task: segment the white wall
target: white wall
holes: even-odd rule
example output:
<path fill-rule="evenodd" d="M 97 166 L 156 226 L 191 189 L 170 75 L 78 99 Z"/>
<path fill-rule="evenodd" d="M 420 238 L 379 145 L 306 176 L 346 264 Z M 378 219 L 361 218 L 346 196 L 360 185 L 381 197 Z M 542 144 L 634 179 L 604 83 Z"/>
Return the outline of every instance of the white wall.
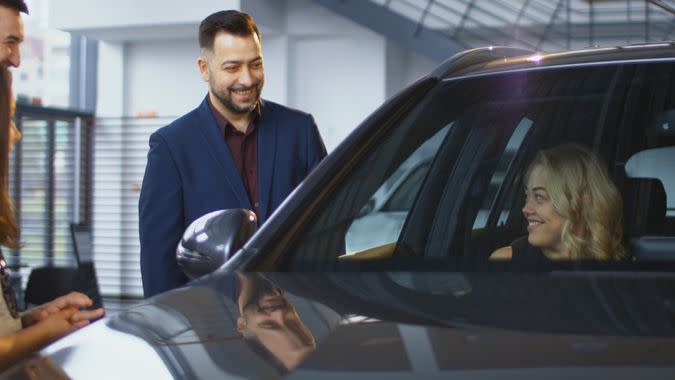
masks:
<path fill-rule="evenodd" d="M 436 64 L 414 54 L 394 46 L 383 37 L 308 0 L 193 0 L 187 7 L 184 1 L 174 0 L 118 1 L 113 3 L 101 0 L 62 0 L 59 7 L 54 7 L 52 18 L 56 27 L 103 39 L 99 53 L 98 111 L 100 116 L 132 116 L 154 114 L 161 116 L 178 116 L 194 108 L 206 94 L 206 84 L 202 81 L 195 62 L 198 55 L 196 36 L 199 22 L 211 12 L 232 7 L 249 11 L 260 25 L 263 32 L 263 49 L 266 71 L 266 83 L 263 93 L 265 98 L 313 113 L 330 151 L 369 114 L 391 95 L 431 70 Z"/>
<path fill-rule="evenodd" d="M 290 104 L 313 114 L 321 131 L 326 147 L 330 151 L 368 115 L 385 100 L 384 44 L 381 38 L 370 38 L 360 41 L 345 37 L 296 39 L 291 50 L 293 57 L 292 71 L 289 80 L 291 92 L 289 100 Z"/>
<path fill-rule="evenodd" d="M 205 16 L 216 11 L 226 9 L 240 9 L 241 4 L 240 0 L 195 0 L 191 1 L 177 0 L 58 0 L 58 5 L 50 7 L 50 27 L 70 31 L 78 32 L 96 38 L 107 40 L 119 40 L 116 34 L 127 35 L 123 33 L 128 29 L 164 26 L 163 31 L 170 33 L 174 26 L 199 23 Z M 145 38 L 142 33 L 135 33 L 136 38 Z"/>
<path fill-rule="evenodd" d="M 125 109 L 127 115 L 134 116 L 144 113 L 152 113 L 163 116 L 179 116 L 195 108 L 203 99 L 206 93 L 206 84 L 201 78 L 196 62 L 199 52 L 196 39 L 192 40 L 140 42 L 128 43 L 126 50 L 125 68 L 126 72 Z M 99 91 L 106 90 L 99 86 Z"/>
<path fill-rule="evenodd" d="M 179 116 L 195 108 L 203 99 L 207 91 L 207 86 L 201 77 L 196 63 L 199 53 L 196 40 L 185 39 L 174 41 L 150 41 L 102 43 L 99 49 L 99 70 L 97 115 L 102 116 L 135 116 L 153 114 L 160 116 Z M 264 52 L 266 71 L 266 83 L 263 93 L 264 98 L 284 104 L 287 103 L 287 65 L 286 58 L 288 46 L 286 37 L 271 37 L 265 39 Z"/>
<path fill-rule="evenodd" d="M 286 25 L 289 41 L 288 105 L 312 113 L 316 120 L 329 152 L 368 115 L 385 100 L 385 38 L 361 26 L 307 0 L 289 0 Z"/>
<path fill-rule="evenodd" d="M 99 54 L 97 76 L 97 115 L 103 117 L 118 117 L 126 114 L 124 101 L 125 97 L 125 92 L 127 87 L 125 79 L 125 56 L 126 44 L 121 42 L 109 42 L 101 41 L 98 46 Z"/>
<path fill-rule="evenodd" d="M 266 0 L 255 0 L 248 4 L 257 20 L 275 19 L 274 24 L 264 29 L 263 45 L 266 73 L 266 84 L 262 95 L 266 98 L 314 114 L 329 152 L 368 115 L 387 98 L 391 88 L 398 90 L 414 80 L 416 69 L 408 67 L 411 62 L 428 72 L 426 62 L 414 62 L 408 52 L 400 51 L 397 60 L 400 70 L 393 72 L 387 68 L 387 41 L 381 36 L 306 0 L 288 0 L 285 14 L 279 15 L 281 2 L 268 9 L 262 6 Z M 206 84 L 202 81 L 195 62 L 198 55 L 196 34 L 178 39 L 164 40 L 148 39 L 106 42 L 100 50 L 99 62 L 103 63 L 99 71 L 99 115 L 106 116 L 122 115 L 131 116 L 154 114 L 161 116 L 178 116 L 196 107 L 206 94 Z M 118 91 L 121 83 L 123 91 Z"/>
<path fill-rule="evenodd" d="M 393 96 L 408 85 L 429 74 L 438 64 L 440 64 L 420 55 L 402 48 L 398 44 L 388 41 L 386 47 L 386 56 L 385 60 L 386 70 L 386 97 L 389 98 Z"/>

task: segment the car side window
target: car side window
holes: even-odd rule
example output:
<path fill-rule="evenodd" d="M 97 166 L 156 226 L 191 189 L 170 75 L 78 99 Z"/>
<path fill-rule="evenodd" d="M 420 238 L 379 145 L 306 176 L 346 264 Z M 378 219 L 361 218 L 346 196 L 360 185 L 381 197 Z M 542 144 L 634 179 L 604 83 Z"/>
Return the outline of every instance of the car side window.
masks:
<path fill-rule="evenodd" d="M 401 229 L 418 191 L 425 177 L 431 162 L 450 126 L 446 126 L 436 133 L 413 152 L 375 192 L 351 224 L 345 236 L 346 253 L 349 254 L 389 243 L 395 243 L 398 239 Z"/>
<path fill-rule="evenodd" d="M 430 166 L 430 162 L 425 162 L 417 167 L 407 176 L 404 181 L 395 191 L 387 202 L 383 207 L 382 210 L 386 212 L 408 212 L 412 206 L 418 190 Z"/>
<path fill-rule="evenodd" d="M 623 109 L 616 155 L 615 175 L 623 198 L 626 244 L 633 258 L 638 261 L 664 261 L 675 262 L 675 172 L 673 168 L 675 164 L 675 71 L 671 65 L 660 65 L 654 64 L 637 67 L 631 74 L 632 79 L 626 93 L 625 101 L 629 106 Z"/>
<path fill-rule="evenodd" d="M 576 88 L 577 95 L 559 92 L 566 87 L 559 86 L 549 96 L 531 99 L 524 110 L 532 125 L 528 136 L 511 159 L 514 169 L 506 173 L 504 182 L 496 195 L 488 193 L 483 200 L 484 206 L 479 212 L 473 229 L 455 231 L 453 241 L 438 251 L 467 253 L 484 257 L 528 234 L 522 211 L 523 206 L 524 172 L 536 153 L 541 150 L 566 143 L 580 144 L 594 151 L 610 174 L 610 179 L 619 192 L 622 203 L 614 207 L 623 208 L 623 243 L 626 253 L 623 257 L 629 260 L 656 261 L 675 261 L 675 176 L 672 168 L 675 164 L 675 89 L 672 64 L 653 64 L 619 66 L 611 76 L 605 74 L 605 94 L 597 87 L 604 80 L 599 75 Z M 491 202 L 491 222 L 484 224 L 480 214 Z M 493 176 L 501 174 L 499 165 Z M 613 73 L 608 66 L 605 73 Z M 472 217 L 464 211 L 466 219 Z"/>
<path fill-rule="evenodd" d="M 446 80 L 440 83 L 395 125 L 363 149 L 369 151 L 331 191 L 330 196 L 284 248 L 284 270 L 333 270 L 348 260 L 362 259 L 372 263 L 401 258 L 408 266 L 438 258 L 459 264 L 453 258 L 487 258 L 493 251 L 527 235 L 527 224 L 523 215 L 525 170 L 539 151 L 569 143 L 583 145 L 597 155 L 627 203 L 635 206 L 634 197 L 628 193 L 630 177 L 651 179 L 637 185 L 641 200 L 651 206 L 663 200 L 668 217 L 658 223 L 662 228 L 668 227 L 675 197 L 671 197 L 670 151 L 666 151 L 667 159 L 658 158 L 664 174 L 630 174 L 630 161 L 649 154 L 651 149 L 675 146 L 675 137 L 670 130 L 674 96 L 671 64 L 652 64 L 643 69 L 637 64 L 587 66 L 513 72 Z M 439 142 L 425 159 L 411 160 L 429 140 Z M 626 212 L 626 231 L 642 223 Z"/>
<path fill-rule="evenodd" d="M 426 178 L 423 166 L 425 162 L 435 160 L 439 148 L 455 137 L 461 138 L 461 134 L 455 134 L 454 114 L 447 109 L 447 100 L 437 96 L 421 98 L 417 104 L 391 124 L 382 126 L 371 146 L 360 147 L 364 154 L 336 185 L 327 190 L 326 199 L 314 215 L 301 225 L 303 230 L 294 235 L 295 239 L 283 248 L 281 270 L 319 271 L 330 270 L 341 256 L 352 256 L 371 250 L 382 249 L 391 253 L 391 248 L 398 239 L 408 211 L 384 211 L 385 204 L 391 209 L 391 197 L 397 194 L 395 201 L 400 207 L 403 202 L 397 201 L 403 198 L 414 199 Z M 398 189 L 409 194 L 399 198 Z M 466 97 L 465 101 L 475 102 L 479 99 Z M 452 164 L 452 158 L 446 158 L 446 164 Z M 438 91 L 436 86 L 428 92 Z M 420 172 L 414 172 L 421 166 Z"/>

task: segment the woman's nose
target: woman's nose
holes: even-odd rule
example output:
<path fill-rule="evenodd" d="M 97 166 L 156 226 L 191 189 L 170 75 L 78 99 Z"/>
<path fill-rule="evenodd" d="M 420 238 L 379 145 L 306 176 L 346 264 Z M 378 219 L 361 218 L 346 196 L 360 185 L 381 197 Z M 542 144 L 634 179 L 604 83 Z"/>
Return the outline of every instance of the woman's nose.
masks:
<path fill-rule="evenodd" d="M 528 215 L 534 212 L 533 211 L 533 210 L 529 196 L 526 200 L 522 209 L 523 214 L 527 216 Z"/>

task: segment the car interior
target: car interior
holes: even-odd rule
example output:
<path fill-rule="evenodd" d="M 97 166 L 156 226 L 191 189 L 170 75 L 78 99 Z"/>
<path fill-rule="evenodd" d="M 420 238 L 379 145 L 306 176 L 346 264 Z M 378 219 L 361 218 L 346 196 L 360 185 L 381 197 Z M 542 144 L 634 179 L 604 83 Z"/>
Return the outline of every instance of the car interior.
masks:
<path fill-rule="evenodd" d="M 523 215 L 523 172 L 538 150 L 566 143 L 579 143 L 591 148 L 608 167 L 610 175 L 623 198 L 624 219 L 625 244 L 632 255 L 631 262 L 675 262 L 675 176 L 672 169 L 675 158 L 675 75 L 668 65 L 653 64 L 648 67 L 637 65 L 581 68 L 553 71 L 505 73 L 499 76 L 448 80 L 437 87 L 411 112 L 403 117 L 331 194 L 331 198 L 286 251 L 283 267 L 287 270 L 348 270 L 366 262 L 398 261 L 415 266 L 429 259 L 449 263 L 486 263 L 491 252 L 528 233 Z M 363 217 L 363 207 L 407 159 L 428 140 L 440 135 L 443 140 L 424 175 L 417 175 L 417 191 L 404 214 L 405 220 L 398 235 L 373 238 L 374 243 L 356 252 L 346 252 L 345 236 L 353 221 Z"/>

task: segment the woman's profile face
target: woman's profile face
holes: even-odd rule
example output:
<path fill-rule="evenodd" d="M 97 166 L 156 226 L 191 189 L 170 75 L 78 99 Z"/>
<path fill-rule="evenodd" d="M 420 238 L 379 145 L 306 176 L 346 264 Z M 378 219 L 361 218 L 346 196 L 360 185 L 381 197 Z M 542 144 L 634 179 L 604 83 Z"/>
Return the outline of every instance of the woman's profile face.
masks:
<path fill-rule="evenodd" d="M 561 239 L 562 227 L 565 219 L 555 210 L 548 191 L 547 190 L 546 176 L 542 166 L 536 166 L 531 172 L 526 185 L 525 194 L 526 195 L 525 204 L 522 210 L 528 224 L 528 240 L 531 245 L 540 248 L 547 256 L 552 257 L 566 255 Z"/>

